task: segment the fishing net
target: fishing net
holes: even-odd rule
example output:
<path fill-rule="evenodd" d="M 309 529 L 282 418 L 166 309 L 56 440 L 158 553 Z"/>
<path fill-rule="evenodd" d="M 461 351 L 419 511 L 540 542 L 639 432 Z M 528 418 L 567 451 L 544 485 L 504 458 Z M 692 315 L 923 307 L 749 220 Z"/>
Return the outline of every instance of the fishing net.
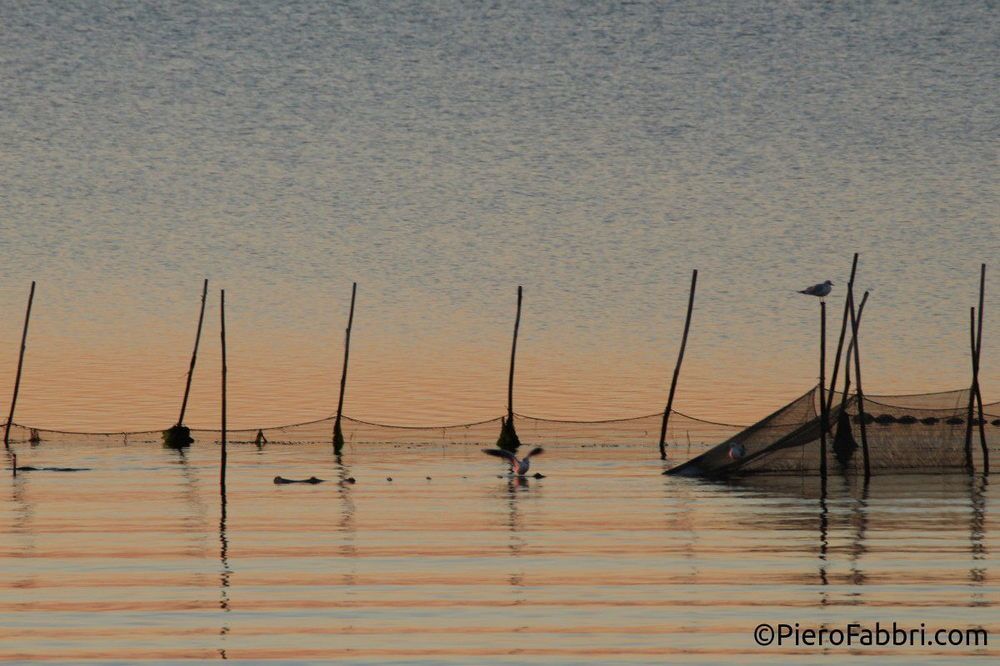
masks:
<path fill-rule="evenodd" d="M 562 444 L 583 446 L 656 445 L 662 421 L 662 412 L 638 417 L 595 421 L 577 421 L 548 419 L 515 414 L 518 437 L 525 446 Z M 387 443 L 494 446 L 501 428 L 502 417 L 472 423 L 437 426 L 407 426 L 376 423 L 343 416 L 341 423 L 341 432 L 346 446 Z M 315 443 L 333 444 L 335 416 L 313 421 L 282 426 L 227 430 L 227 443 L 263 446 Z M 163 430 L 101 433 L 62 431 L 15 424 L 11 427 L 11 441 L 42 445 L 46 442 L 91 443 L 113 446 L 163 443 Z M 702 420 L 673 410 L 670 417 L 667 438 L 669 444 L 684 456 L 720 442 L 741 431 L 743 426 Z M 191 428 L 190 433 L 194 446 L 220 442 L 220 430 Z"/>
<path fill-rule="evenodd" d="M 833 395 L 826 457 L 827 469 L 849 472 L 864 472 L 861 430 L 863 419 L 868 443 L 870 469 L 885 471 L 931 471 L 965 468 L 969 461 L 978 466 L 982 463 L 978 411 L 974 412 L 971 447 L 967 448 L 969 389 L 928 394 L 864 396 L 863 406 L 857 395 L 844 396 L 838 392 Z M 755 473 L 818 473 L 821 465 L 821 433 L 819 391 L 816 387 L 762 420 L 670 471 L 677 475 L 719 477 Z M 988 450 L 993 451 L 1000 443 L 1000 402 L 984 405 L 983 425 Z"/>

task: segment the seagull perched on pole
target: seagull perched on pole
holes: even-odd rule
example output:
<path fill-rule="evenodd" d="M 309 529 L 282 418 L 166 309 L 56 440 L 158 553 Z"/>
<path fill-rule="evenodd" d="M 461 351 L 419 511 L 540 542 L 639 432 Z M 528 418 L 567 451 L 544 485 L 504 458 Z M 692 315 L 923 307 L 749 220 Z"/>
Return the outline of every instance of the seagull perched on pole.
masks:
<path fill-rule="evenodd" d="M 517 476 L 525 476 L 529 470 L 530 466 L 530 458 L 543 453 L 542 447 L 536 447 L 527 454 L 523 458 L 519 459 L 512 453 L 501 449 L 483 449 L 483 452 L 489 455 L 505 459 L 510 465 L 510 472 Z"/>
<path fill-rule="evenodd" d="M 816 284 L 798 292 L 802 294 L 815 296 L 820 298 L 824 298 L 831 293 L 833 284 L 830 280 L 826 280 L 825 282 Z"/>

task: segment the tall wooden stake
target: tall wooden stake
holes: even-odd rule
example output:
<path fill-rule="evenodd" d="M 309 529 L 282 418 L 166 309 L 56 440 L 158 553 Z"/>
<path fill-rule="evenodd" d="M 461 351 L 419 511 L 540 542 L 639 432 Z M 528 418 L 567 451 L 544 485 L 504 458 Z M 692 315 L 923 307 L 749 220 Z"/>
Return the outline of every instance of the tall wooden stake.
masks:
<path fill-rule="evenodd" d="M 981 366 L 981 359 L 983 328 L 985 281 L 986 271 L 986 266 L 984 262 L 981 266 L 978 319 L 976 344 L 975 389 L 978 408 L 978 421 L 981 449 L 983 460 L 984 474 L 989 474 L 989 455 L 985 432 L 985 415 L 979 380 L 979 373 Z"/>
<path fill-rule="evenodd" d="M 849 285 L 848 296 L 850 307 L 850 315 L 852 330 L 852 337 L 855 372 L 856 390 L 859 408 L 859 416 L 863 455 L 865 481 L 869 479 L 871 474 L 869 450 L 867 436 L 866 415 L 864 409 L 864 397 L 861 372 L 860 349 L 857 316 L 855 312 L 853 293 L 853 285 Z"/>
<path fill-rule="evenodd" d="M 221 350 L 221 442 L 220 465 L 220 485 L 221 493 L 225 492 L 227 466 L 227 367 L 225 321 L 225 289 L 220 291 L 220 328 Z"/>
<path fill-rule="evenodd" d="M 513 418 L 513 392 L 516 352 L 517 343 L 522 304 L 522 286 L 519 285 L 517 295 L 517 308 L 513 336 L 511 354 L 509 369 L 508 388 L 507 416 L 509 423 Z"/>
<path fill-rule="evenodd" d="M 501 418 L 501 430 L 497 442 L 497 447 L 508 452 L 516 452 L 521 444 L 513 421 L 513 389 L 516 355 L 517 340 L 521 315 L 523 288 L 518 285 L 517 308 L 513 336 L 509 369 L 508 386 L 507 414 L 506 418 Z"/>
<path fill-rule="evenodd" d="M 355 281 L 352 285 L 352 294 L 348 322 L 345 334 L 345 342 L 344 357 L 336 417 L 334 427 L 334 450 L 338 453 L 342 450 L 344 443 L 341 424 L 348 368 L 350 343 L 356 296 L 357 284 Z"/>
<path fill-rule="evenodd" d="M 972 377 L 967 412 L 967 422 L 965 442 L 965 450 L 966 466 L 971 472 L 974 467 L 972 457 L 971 442 L 974 422 L 978 421 L 981 449 L 983 456 L 984 472 L 989 473 L 989 456 L 985 433 L 985 418 L 979 382 L 979 372 L 981 356 L 986 264 L 981 264 L 979 296 L 978 324 L 976 320 L 976 308 L 970 308 L 970 326 L 972 369 Z M 974 410 L 978 405 L 978 420 Z"/>
<path fill-rule="evenodd" d="M 854 341 L 852 340 L 848 343 L 844 360 L 845 374 L 845 379 L 840 408 L 843 410 L 846 406 L 850 389 L 851 382 L 850 377 L 850 370 L 853 358 Z M 862 322 L 863 312 L 870 293 L 866 291 L 857 309 L 857 322 L 859 329 Z"/>
<path fill-rule="evenodd" d="M 181 407 L 177 425 L 183 425 L 187 405 L 192 381 L 201 334 L 207 295 L 208 279 L 205 279 L 203 285 L 203 291 L 195 341 Z"/>
<path fill-rule="evenodd" d="M 9 449 L 9 437 L 14 415 L 21 380 L 30 316 L 32 306 L 36 283 L 32 281 L 29 294 L 24 323 L 18 363 L 16 372 L 15 381 L 9 412 L 4 431 L 4 442 L 5 448 Z M 16 461 L 14 465 L 16 475 Z"/>
<path fill-rule="evenodd" d="M 977 358 L 976 353 L 977 347 L 976 324 L 976 307 L 970 307 L 970 353 L 972 376 L 970 385 L 966 416 L 966 428 L 964 448 L 966 469 L 971 473 L 974 467 L 971 444 L 975 417 L 974 409 L 976 404 Z"/>
<path fill-rule="evenodd" d="M 659 448 L 661 459 L 666 459 L 666 436 L 669 417 L 671 413 L 676 390 L 689 332 L 695 296 L 698 272 L 696 268 L 692 274 L 685 324 L 677 361 L 673 374 L 666 407 L 663 416 L 659 441 Z"/>
<path fill-rule="evenodd" d="M 825 482 L 827 474 L 827 435 L 829 428 L 829 413 L 827 407 L 825 391 L 826 339 L 826 304 L 821 299 L 820 304 L 820 378 L 819 387 L 821 430 L 820 455 L 820 473 Z"/>
<path fill-rule="evenodd" d="M 831 412 L 837 380 L 837 375 L 841 358 L 849 316 L 849 303 L 845 295 L 844 305 L 844 309 L 838 344 L 830 383 L 830 390 L 827 401 L 826 410 L 828 414 Z M 853 286 L 859 257 L 859 253 L 854 253 L 848 287 Z"/>

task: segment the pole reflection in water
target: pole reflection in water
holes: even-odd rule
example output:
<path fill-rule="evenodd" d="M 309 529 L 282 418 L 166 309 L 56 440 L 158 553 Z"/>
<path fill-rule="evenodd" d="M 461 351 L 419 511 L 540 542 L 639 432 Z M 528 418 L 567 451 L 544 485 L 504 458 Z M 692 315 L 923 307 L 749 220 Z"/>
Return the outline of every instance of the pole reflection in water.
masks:
<path fill-rule="evenodd" d="M 828 576 L 829 522 L 829 512 L 827 502 L 827 480 L 824 476 L 820 478 L 819 516 L 819 576 L 821 585 L 820 594 L 820 606 L 826 606 L 829 602 L 829 595 L 826 588 L 829 584 Z"/>
<path fill-rule="evenodd" d="M 984 584 L 987 580 L 987 564 L 989 557 L 986 535 L 986 498 L 988 486 L 988 478 L 985 474 L 978 477 L 970 475 L 969 479 L 970 487 L 970 498 L 971 514 L 969 535 L 972 564 L 969 573 L 969 578 L 972 589 L 972 597 L 969 605 L 978 606 L 985 606 L 990 605 L 985 596 Z"/>
<path fill-rule="evenodd" d="M 357 563 L 358 555 L 356 543 L 355 504 L 352 495 L 353 484 L 349 467 L 344 463 L 342 455 L 339 451 L 335 456 L 335 464 L 338 481 L 337 492 L 341 507 L 338 529 L 342 540 L 339 550 L 341 555 L 349 560 L 349 566 L 343 574 L 343 584 L 347 587 L 346 596 L 354 596 L 357 579 Z"/>
<path fill-rule="evenodd" d="M 525 603 L 525 594 L 524 586 L 525 575 L 520 558 L 526 542 L 521 534 L 523 527 L 523 520 L 519 505 L 519 494 L 530 490 L 530 483 L 527 478 L 520 476 L 511 476 L 508 480 L 505 491 L 508 509 L 507 526 L 509 534 L 508 545 L 509 556 L 513 558 L 510 562 L 511 569 L 507 579 L 513 593 L 513 605 L 517 606 Z"/>
<path fill-rule="evenodd" d="M 850 562 L 851 570 L 850 581 L 856 588 L 851 591 L 851 595 L 857 604 L 863 604 L 863 594 L 862 587 L 867 581 L 866 575 L 861 565 L 863 556 L 867 553 L 866 539 L 869 519 L 869 496 L 871 485 L 870 479 L 863 479 L 860 496 L 853 505 L 851 516 L 851 521 L 855 528 L 854 537 L 852 541 Z"/>
<path fill-rule="evenodd" d="M 227 533 L 227 487 L 223 483 L 220 487 L 220 513 L 218 534 L 219 534 L 220 587 L 220 608 L 224 613 L 222 626 L 219 633 L 221 644 L 225 646 L 225 638 L 230 629 L 226 614 L 231 613 L 230 602 L 230 590 L 232 570 L 230 566 L 228 553 L 229 545 Z M 220 647 L 218 651 L 222 659 L 228 659 L 225 647 Z"/>

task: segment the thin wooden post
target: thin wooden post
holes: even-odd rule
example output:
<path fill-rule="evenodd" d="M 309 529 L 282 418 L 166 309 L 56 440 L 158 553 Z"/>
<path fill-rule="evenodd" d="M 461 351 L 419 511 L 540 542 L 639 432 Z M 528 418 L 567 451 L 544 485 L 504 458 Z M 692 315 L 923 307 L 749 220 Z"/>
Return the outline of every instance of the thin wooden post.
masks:
<path fill-rule="evenodd" d="M 861 372 L 860 349 L 857 315 L 855 311 L 853 295 L 853 284 L 848 287 L 848 298 L 850 302 L 850 315 L 852 330 L 852 337 L 855 372 L 855 380 L 857 385 L 856 394 L 858 399 L 860 428 L 862 444 L 865 480 L 869 479 L 871 474 L 869 448 L 868 446 L 866 416 L 864 409 L 864 396 Z"/>
<path fill-rule="evenodd" d="M 826 410 L 828 414 L 831 412 L 837 380 L 837 375 L 841 358 L 849 316 L 849 303 L 845 295 L 844 309 L 838 344 L 830 382 L 830 390 L 827 401 Z M 859 257 L 859 253 L 854 253 L 848 287 L 853 286 Z"/>
<path fill-rule="evenodd" d="M 501 431 L 497 443 L 498 448 L 511 452 L 516 452 L 520 445 L 513 419 L 513 390 L 517 343 L 521 314 L 523 290 L 519 284 L 517 295 L 517 308 L 513 335 L 508 379 L 507 414 L 506 419 L 501 418 Z"/>
<path fill-rule="evenodd" d="M 357 284 L 355 281 L 352 285 L 352 292 L 348 323 L 345 333 L 345 340 L 344 357 L 336 417 L 334 427 L 334 450 L 339 453 L 342 449 L 344 445 L 344 441 L 341 424 L 348 368 L 349 354 L 351 336 L 356 296 Z"/>
<path fill-rule="evenodd" d="M 971 473 L 974 469 L 971 444 L 972 440 L 974 416 L 974 410 L 976 402 L 977 360 L 976 353 L 977 347 L 976 324 L 976 307 L 970 307 L 970 353 L 972 376 L 970 385 L 966 416 L 966 427 L 964 449 L 966 469 Z"/>
<path fill-rule="evenodd" d="M 513 392 L 516 350 L 522 306 L 522 297 L 523 293 L 522 286 L 519 285 L 517 295 L 517 308 L 513 336 L 510 363 L 509 367 L 508 390 L 507 413 L 508 422 L 513 419 Z"/>
<path fill-rule="evenodd" d="M 36 283 L 32 281 L 25 315 L 18 363 L 17 367 L 13 392 L 9 412 L 4 431 L 4 444 L 5 448 L 9 449 L 9 437 L 15 412 L 15 409 L 22 375 L 23 363 L 26 347 L 26 340 L 28 332 L 31 311 Z M 16 462 L 15 464 L 15 475 L 16 473 Z"/>
<path fill-rule="evenodd" d="M 826 338 L 826 304 L 821 299 L 820 304 L 820 378 L 819 387 L 821 431 L 820 452 L 820 472 L 824 485 L 827 475 L 827 435 L 829 428 L 829 414 L 827 409 L 825 392 Z"/>
<path fill-rule="evenodd" d="M 848 344 L 844 360 L 845 374 L 845 378 L 844 389 L 842 393 L 841 410 L 845 408 L 848 398 L 851 383 L 850 376 L 850 369 L 853 358 L 854 343 L 852 339 Z M 863 311 L 867 302 L 870 293 L 866 291 L 857 309 L 857 321 L 859 329 L 862 322 Z"/>
<path fill-rule="evenodd" d="M 972 372 L 967 411 L 965 442 L 965 456 L 967 470 L 972 471 L 974 467 L 972 456 L 972 443 L 973 425 L 977 419 L 975 410 L 977 406 L 981 448 L 984 462 L 984 471 L 988 473 L 989 457 L 985 434 L 985 417 L 982 405 L 981 390 L 979 384 L 979 371 L 981 355 L 981 339 L 982 335 L 986 264 L 981 264 L 979 296 L 978 324 L 976 318 L 976 308 L 970 308 L 970 329 Z"/>
<path fill-rule="evenodd" d="M 203 285 L 203 291 L 195 341 L 184 393 L 177 425 L 183 425 L 187 405 L 195 366 L 202 328 L 207 295 L 208 279 L 205 279 Z"/>
<path fill-rule="evenodd" d="M 986 263 L 981 264 L 978 320 L 976 341 L 975 388 L 976 397 L 978 408 L 978 423 L 983 460 L 984 474 L 989 474 L 989 455 L 985 432 L 985 415 L 979 380 L 979 374 L 981 367 L 981 357 L 983 330 L 984 300 L 986 269 Z"/>
<path fill-rule="evenodd" d="M 666 407 L 663 416 L 659 441 L 659 447 L 661 459 L 666 459 L 666 436 L 669 417 L 671 412 L 682 363 L 686 347 L 692 316 L 696 290 L 698 270 L 693 270 L 685 323 L 677 361 L 673 374 Z"/>
<path fill-rule="evenodd" d="M 225 320 L 225 289 L 220 291 L 220 328 L 221 350 L 221 441 L 220 464 L 220 492 L 225 493 L 227 465 L 227 366 Z"/>

